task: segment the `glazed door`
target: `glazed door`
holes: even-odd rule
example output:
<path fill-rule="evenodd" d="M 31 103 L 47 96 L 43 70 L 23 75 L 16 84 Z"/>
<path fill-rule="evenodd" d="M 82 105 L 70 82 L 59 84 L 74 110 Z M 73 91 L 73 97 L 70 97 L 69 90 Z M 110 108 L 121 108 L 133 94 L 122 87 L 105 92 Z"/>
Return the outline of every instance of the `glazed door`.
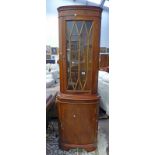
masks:
<path fill-rule="evenodd" d="M 65 25 L 66 31 L 66 37 L 65 35 L 66 43 L 66 89 L 69 93 L 69 91 L 74 92 L 90 92 L 91 90 L 92 76 L 92 61 L 93 51 L 92 47 L 93 25 L 93 21 L 89 20 L 66 20 L 66 27 Z"/>

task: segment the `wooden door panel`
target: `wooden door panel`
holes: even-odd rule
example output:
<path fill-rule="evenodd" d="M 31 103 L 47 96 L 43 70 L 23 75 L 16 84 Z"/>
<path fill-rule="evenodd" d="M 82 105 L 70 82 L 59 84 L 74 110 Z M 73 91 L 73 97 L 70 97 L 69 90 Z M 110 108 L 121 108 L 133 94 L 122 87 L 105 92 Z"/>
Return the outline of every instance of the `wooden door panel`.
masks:
<path fill-rule="evenodd" d="M 61 124 L 63 131 L 63 136 L 62 134 L 63 140 L 64 142 L 70 144 L 68 143 L 75 144 L 85 144 L 94 143 L 95 134 L 96 130 L 96 113 L 96 104 L 85 105 L 79 104 L 61 104 L 61 108 L 62 120 Z"/>

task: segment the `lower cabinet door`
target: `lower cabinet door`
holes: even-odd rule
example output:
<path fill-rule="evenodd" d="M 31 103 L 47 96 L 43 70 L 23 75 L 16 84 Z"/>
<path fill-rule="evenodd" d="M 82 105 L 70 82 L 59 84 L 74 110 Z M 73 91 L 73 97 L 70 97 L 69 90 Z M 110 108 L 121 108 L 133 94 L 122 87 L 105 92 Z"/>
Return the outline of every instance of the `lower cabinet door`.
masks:
<path fill-rule="evenodd" d="M 70 144 L 82 145 L 85 144 L 91 144 L 96 143 L 97 137 L 97 133 L 98 121 L 97 114 L 98 108 L 97 104 L 86 104 L 78 103 L 73 104 L 65 103 L 59 103 L 60 124 L 61 140 L 63 143 Z"/>

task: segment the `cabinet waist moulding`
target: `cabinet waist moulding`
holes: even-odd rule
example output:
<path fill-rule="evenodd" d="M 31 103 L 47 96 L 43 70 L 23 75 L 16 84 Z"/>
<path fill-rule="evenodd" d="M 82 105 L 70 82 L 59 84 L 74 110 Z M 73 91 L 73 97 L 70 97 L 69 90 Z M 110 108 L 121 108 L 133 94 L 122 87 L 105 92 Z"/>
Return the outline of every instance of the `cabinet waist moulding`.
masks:
<path fill-rule="evenodd" d="M 57 97 L 57 100 L 59 124 L 60 139 L 59 140 L 60 148 L 64 150 L 68 150 L 72 148 L 82 148 L 88 151 L 92 151 L 96 149 L 97 145 L 98 118 L 99 106 L 99 98 L 100 98 L 97 94 L 98 76 L 99 62 L 100 40 L 100 36 L 101 14 L 102 10 L 100 7 L 90 6 L 64 6 L 58 8 L 59 20 L 59 47 L 60 83 L 60 92 Z"/>

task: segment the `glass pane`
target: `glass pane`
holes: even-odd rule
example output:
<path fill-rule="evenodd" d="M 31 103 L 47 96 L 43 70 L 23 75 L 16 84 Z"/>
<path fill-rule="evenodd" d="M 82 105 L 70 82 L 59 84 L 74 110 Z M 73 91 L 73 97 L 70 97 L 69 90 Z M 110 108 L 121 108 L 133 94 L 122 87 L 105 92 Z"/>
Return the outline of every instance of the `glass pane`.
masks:
<path fill-rule="evenodd" d="M 86 24 L 87 30 L 89 31 L 92 25 L 92 22 L 91 21 L 87 21 Z"/>
<path fill-rule="evenodd" d="M 80 31 L 82 26 L 82 22 L 81 21 L 77 21 L 77 26 L 79 31 Z"/>
<path fill-rule="evenodd" d="M 67 30 L 71 31 L 73 26 L 73 21 L 67 21 Z"/>
<path fill-rule="evenodd" d="M 67 28 L 66 33 L 66 43 L 67 47 L 66 51 L 67 55 L 67 81 L 68 79 L 67 88 L 68 90 L 83 91 L 89 91 L 91 87 L 92 67 L 92 21 L 67 21 L 66 23 Z"/>
<path fill-rule="evenodd" d="M 72 37 L 74 35 L 78 35 L 78 30 L 76 24 L 74 22 L 73 28 L 71 32 Z"/>

